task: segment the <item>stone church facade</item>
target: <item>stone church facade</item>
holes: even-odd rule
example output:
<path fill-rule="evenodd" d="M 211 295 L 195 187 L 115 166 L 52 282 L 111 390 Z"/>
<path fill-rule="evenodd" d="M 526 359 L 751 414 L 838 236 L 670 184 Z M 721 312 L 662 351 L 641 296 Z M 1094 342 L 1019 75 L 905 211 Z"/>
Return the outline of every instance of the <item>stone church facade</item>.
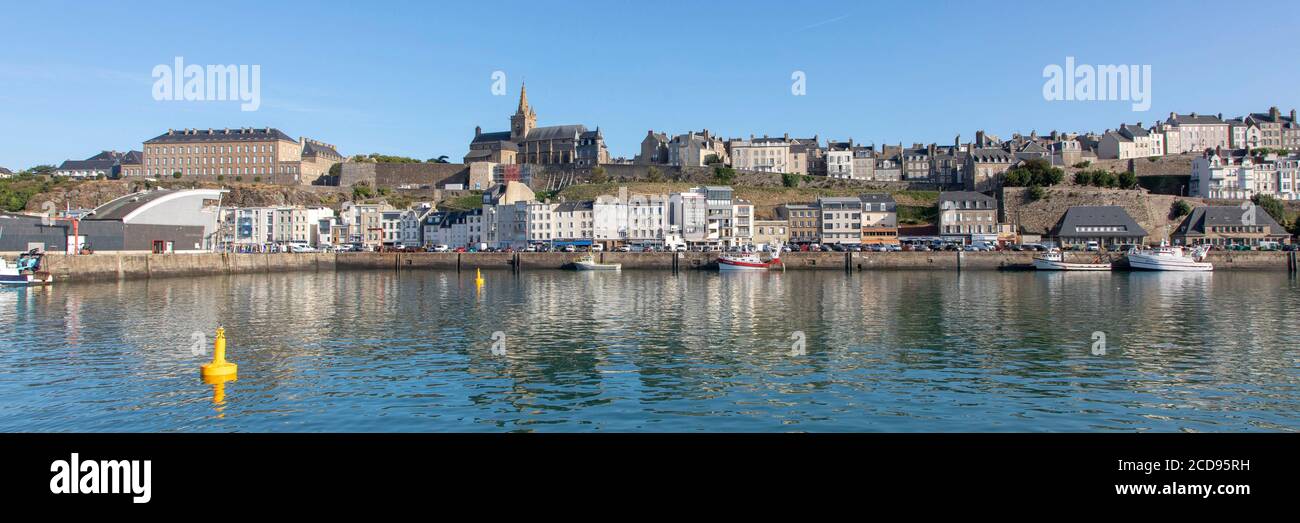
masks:
<path fill-rule="evenodd" d="M 517 112 L 510 117 L 510 131 L 483 133 L 480 127 L 475 129 L 475 136 L 470 144 L 470 151 L 464 158 L 464 163 L 485 162 L 508 164 L 565 165 L 569 166 L 590 167 L 609 162 L 609 154 L 599 127 L 592 132 L 581 124 L 538 127 L 536 111 L 528 104 L 526 86 L 522 86 Z"/>

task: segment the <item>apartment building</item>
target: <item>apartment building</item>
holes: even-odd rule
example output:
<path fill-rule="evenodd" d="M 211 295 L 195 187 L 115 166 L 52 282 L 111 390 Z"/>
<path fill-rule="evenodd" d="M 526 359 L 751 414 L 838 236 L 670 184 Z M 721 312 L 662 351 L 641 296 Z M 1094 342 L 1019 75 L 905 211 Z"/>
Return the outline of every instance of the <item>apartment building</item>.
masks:
<path fill-rule="evenodd" d="M 862 239 L 862 200 L 855 197 L 822 197 L 817 200 L 817 206 L 819 211 L 820 235 L 820 243 L 827 244 L 860 244 Z"/>
<path fill-rule="evenodd" d="M 326 207 L 302 207 L 283 206 L 279 207 L 253 207 L 227 208 L 222 210 L 222 242 L 236 247 L 278 245 L 294 243 L 320 247 L 320 221 L 334 218 L 334 211 Z"/>
<path fill-rule="evenodd" d="M 1170 154 L 1178 154 L 1190 152 L 1200 153 L 1208 149 L 1225 148 L 1230 147 L 1230 126 L 1220 116 L 1212 115 L 1201 115 L 1195 112 L 1187 115 L 1172 113 L 1165 122 L 1167 129 L 1162 129 L 1166 134 L 1166 151 Z M 1174 140 L 1170 143 L 1169 133 L 1175 134 Z"/>
<path fill-rule="evenodd" d="M 871 193 L 860 195 L 859 199 L 862 203 L 861 244 L 876 244 L 895 245 L 899 244 L 898 233 L 897 204 L 893 197 L 886 193 Z"/>
<path fill-rule="evenodd" d="M 981 193 L 969 191 L 940 192 L 938 204 L 939 219 L 938 226 L 940 236 L 947 241 L 966 243 L 975 242 L 994 242 L 998 240 L 999 227 L 997 202 L 994 198 Z"/>
<path fill-rule="evenodd" d="M 1277 107 L 1271 107 L 1267 113 L 1253 113 L 1245 118 L 1246 122 L 1258 128 L 1259 136 L 1258 144 L 1251 144 L 1252 147 L 1257 147 L 1295 151 L 1300 151 L 1300 122 L 1297 122 L 1295 108 L 1291 110 L 1289 116 L 1283 115 Z"/>
<path fill-rule="evenodd" d="M 789 224 L 789 239 L 792 244 L 805 244 L 818 243 L 820 239 L 820 212 L 816 204 L 782 204 L 775 209 L 777 218 Z"/>

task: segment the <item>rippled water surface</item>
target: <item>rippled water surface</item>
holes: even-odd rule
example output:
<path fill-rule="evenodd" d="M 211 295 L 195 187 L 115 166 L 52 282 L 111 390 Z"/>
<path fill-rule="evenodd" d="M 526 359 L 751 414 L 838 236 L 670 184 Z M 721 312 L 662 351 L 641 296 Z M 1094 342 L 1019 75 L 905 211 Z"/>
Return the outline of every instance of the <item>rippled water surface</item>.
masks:
<path fill-rule="evenodd" d="M 0 431 L 1228 431 L 1296 431 L 1300 426 L 1299 284 L 1285 273 L 1085 274 L 904 272 L 745 274 L 634 272 L 608 274 L 538 271 L 485 273 L 486 287 L 476 292 L 472 275 L 449 272 L 351 272 L 222 276 L 113 283 L 62 284 L 44 289 L 0 289 Z M 201 382 L 197 366 L 209 357 L 193 354 L 199 332 L 207 349 L 219 324 L 227 328 L 230 359 L 239 365 L 238 380 L 218 387 Z M 1095 331 L 1105 335 L 1105 354 L 1093 355 Z M 493 355 L 494 333 L 503 335 L 504 355 Z"/>

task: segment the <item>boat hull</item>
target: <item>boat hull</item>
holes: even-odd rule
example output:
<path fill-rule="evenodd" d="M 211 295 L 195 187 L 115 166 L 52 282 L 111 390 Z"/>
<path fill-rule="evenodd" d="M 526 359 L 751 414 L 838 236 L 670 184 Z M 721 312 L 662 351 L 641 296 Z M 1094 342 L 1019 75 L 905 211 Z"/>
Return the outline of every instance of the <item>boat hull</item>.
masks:
<path fill-rule="evenodd" d="M 768 271 L 776 262 L 751 262 L 722 258 L 718 258 L 718 267 L 720 271 Z"/>
<path fill-rule="evenodd" d="M 0 274 L 0 285 L 7 286 L 23 286 L 48 285 L 52 283 L 53 277 L 48 274 Z"/>
<path fill-rule="evenodd" d="M 1137 256 L 1129 256 L 1128 263 L 1131 268 L 1139 270 L 1158 271 L 1201 272 L 1213 271 L 1213 264 L 1206 262 L 1199 262 L 1184 260 L 1156 259 L 1139 255 Z"/>
<path fill-rule="evenodd" d="M 621 271 L 621 264 L 611 264 L 595 263 L 577 262 L 575 264 L 575 268 L 580 271 Z"/>
<path fill-rule="evenodd" d="M 1060 261 L 1048 260 L 1036 258 L 1033 263 L 1034 267 L 1038 270 L 1065 271 L 1108 271 L 1112 270 L 1111 264 L 1099 264 L 1071 263 Z"/>

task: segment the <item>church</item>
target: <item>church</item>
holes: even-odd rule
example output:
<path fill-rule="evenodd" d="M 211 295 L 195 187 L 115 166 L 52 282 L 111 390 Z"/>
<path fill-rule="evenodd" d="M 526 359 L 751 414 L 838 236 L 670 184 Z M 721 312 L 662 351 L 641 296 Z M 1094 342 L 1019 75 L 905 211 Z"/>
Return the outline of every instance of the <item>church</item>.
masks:
<path fill-rule="evenodd" d="M 590 132 L 583 124 L 536 127 L 537 115 L 528 102 L 525 85 L 521 89 L 517 111 L 510 119 L 510 131 L 483 133 L 481 127 L 476 127 L 469 153 L 464 158 L 464 163 L 487 162 L 502 164 L 568 165 L 583 167 L 591 167 L 609 162 L 609 155 L 600 128 Z"/>

